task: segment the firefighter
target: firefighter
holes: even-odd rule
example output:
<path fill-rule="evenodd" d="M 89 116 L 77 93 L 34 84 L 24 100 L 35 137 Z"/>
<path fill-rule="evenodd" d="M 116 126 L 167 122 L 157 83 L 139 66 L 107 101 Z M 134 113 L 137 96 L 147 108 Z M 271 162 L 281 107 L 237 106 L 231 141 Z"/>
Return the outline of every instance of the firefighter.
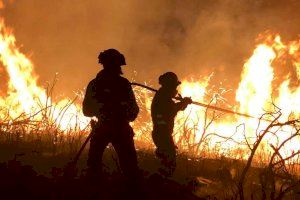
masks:
<path fill-rule="evenodd" d="M 98 57 L 99 63 L 103 65 L 103 68 L 92 81 L 88 84 L 83 103 L 83 112 L 85 116 L 92 117 L 97 117 L 98 121 L 93 127 L 87 163 L 88 167 L 88 175 L 94 177 L 101 177 L 102 173 L 102 159 L 103 153 L 107 145 L 111 142 L 118 155 L 121 169 L 126 177 L 130 179 L 136 178 L 138 172 L 137 161 L 137 157 L 133 139 L 134 133 L 129 123 L 135 120 L 138 114 L 139 110 L 130 82 L 125 78 L 121 76 L 122 74 L 121 66 L 126 65 L 125 58 L 120 52 L 114 49 L 109 49 L 100 53 Z"/>
<path fill-rule="evenodd" d="M 167 72 L 159 77 L 159 83 L 161 86 L 157 93 L 155 95 L 152 102 L 151 107 L 151 115 L 153 123 L 153 127 L 152 136 L 154 143 L 156 146 L 156 150 L 155 152 L 161 163 L 161 167 L 158 172 L 164 177 L 168 177 L 172 176 L 176 166 L 176 146 L 173 139 L 172 135 L 174 126 L 174 120 L 178 111 L 183 110 L 192 102 L 191 98 L 185 97 L 179 102 L 174 102 L 173 99 L 178 94 L 177 88 L 180 83 L 176 74 L 172 72 Z"/>

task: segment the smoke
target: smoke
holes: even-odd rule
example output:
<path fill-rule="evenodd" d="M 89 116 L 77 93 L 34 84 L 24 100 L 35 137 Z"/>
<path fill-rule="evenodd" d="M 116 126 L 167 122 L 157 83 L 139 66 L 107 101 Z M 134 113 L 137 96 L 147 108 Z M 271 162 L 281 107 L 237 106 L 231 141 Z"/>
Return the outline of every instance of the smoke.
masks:
<path fill-rule="evenodd" d="M 300 3 L 295 0 L 174 0 L 155 0 L 149 1 L 129 0 L 125 1 L 121 0 L 108 1 L 100 0 L 62 0 L 58 1 L 46 0 L 41 1 L 33 0 L 19 0 L 12 3 L 5 2 L 5 8 L 0 11 L 5 20 L 7 25 L 13 28 L 19 45 L 22 45 L 21 50 L 31 57 L 36 67 L 36 71 L 39 75 L 41 84 L 52 79 L 57 71 L 59 80 L 57 90 L 71 96 L 73 91 L 84 88 L 90 79 L 92 79 L 100 68 L 97 59 L 99 51 L 109 48 L 119 49 L 126 57 L 127 65 L 124 70 L 127 77 L 134 77 L 138 81 L 149 81 L 156 86 L 158 76 L 165 71 L 174 71 L 182 78 L 193 76 L 195 78 L 208 75 L 214 72 L 213 83 L 223 82 L 226 87 L 235 89 L 238 83 L 243 64 L 250 55 L 255 46 L 255 39 L 258 34 L 268 30 L 282 35 L 283 40 L 296 39 L 300 31 Z M 135 70 L 138 76 L 133 75 Z"/>

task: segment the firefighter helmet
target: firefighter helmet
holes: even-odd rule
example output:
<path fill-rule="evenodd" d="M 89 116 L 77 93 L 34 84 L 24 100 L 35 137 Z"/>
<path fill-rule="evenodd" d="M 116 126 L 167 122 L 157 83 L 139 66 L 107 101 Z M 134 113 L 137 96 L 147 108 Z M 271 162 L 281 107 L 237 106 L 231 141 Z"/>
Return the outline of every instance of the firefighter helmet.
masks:
<path fill-rule="evenodd" d="M 163 74 L 159 77 L 159 84 L 163 86 L 177 86 L 182 83 L 178 80 L 178 79 L 177 75 L 173 72 L 167 72 Z"/>
<path fill-rule="evenodd" d="M 111 64 L 120 66 L 125 65 L 126 65 L 126 63 L 124 55 L 119 52 L 118 50 L 114 49 L 107 49 L 107 50 L 100 52 L 99 57 L 98 55 L 99 63 L 100 63 L 104 65 Z"/>

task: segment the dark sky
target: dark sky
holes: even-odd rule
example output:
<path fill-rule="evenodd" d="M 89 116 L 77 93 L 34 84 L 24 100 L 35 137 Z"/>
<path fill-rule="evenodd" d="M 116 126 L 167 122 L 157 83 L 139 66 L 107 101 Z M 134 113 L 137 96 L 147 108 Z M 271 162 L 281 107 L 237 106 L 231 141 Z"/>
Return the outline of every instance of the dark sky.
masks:
<path fill-rule="evenodd" d="M 55 73 L 59 72 L 59 81 L 57 85 L 57 90 L 70 96 L 72 92 L 86 86 L 89 80 L 93 78 L 100 68 L 97 58 L 99 51 L 109 48 L 117 48 L 125 55 L 128 65 L 124 70 L 127 78 L 132 78 L 135 70 L 137 72 L 136 81 L 149 81 L 156 84 L 157 76 L 166 71 L 174 71 L 181 77 L 196 77 L 205 76 L 214 72 L 214 82 L 225 82 L 230 88 L 237 88 L 243 64 L 251 54 L 255 46 L 255 39 L 258 34 L 268 30 L 282 35 L 283 40 L 297 39 L 300 32 L 300 1 L 296 0 L 159 0 L 146 1 L 136 0 L 114 0 L 110 1 L 102 0 L 18 0 L 11 3 L 7 0 L 5 9 L 0 11 L 5 20 L 7 25 L 13 29 L 22 52 L 30 56 L 35 65 L 36 72 L 40 77 L 41 84 L 52 79 Z"/>

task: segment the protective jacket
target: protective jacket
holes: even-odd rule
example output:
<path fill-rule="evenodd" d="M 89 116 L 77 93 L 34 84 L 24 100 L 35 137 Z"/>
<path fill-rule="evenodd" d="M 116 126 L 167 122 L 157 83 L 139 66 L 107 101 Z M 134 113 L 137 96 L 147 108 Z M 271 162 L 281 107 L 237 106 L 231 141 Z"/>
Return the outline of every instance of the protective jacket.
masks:
<path fill-rule="evenodd" d="M 173 98 L 168 95 L 168 93 L 164 91 L 164 88 L 160 88 L 154 97 L 151 106 L 151 115 L 153 123 L 153 129 L 154 133 L 159 127 L 164 127 L 164 128 L 170 135 L 173 131 L 174 125 L 174 120 L 178 112 L 178 111 L 183 110 L 187 107 L 187 103 L 183 102 L 176 103 L 171 99 Z"/>
<path fill-rule="evenodd" d="M 130 82 L 125 78 L 117 74 L 112 74 L 108 71 L 102 70 L 97 74 L 96 78 L 91 81 L 88 85 L 83 103 L 83 112 L 85 116 L 91 117 L 96 116 L 100 121 L 104 122 L 108 121 L 113 122 L 130 122 L 135 120 L 138 114 L 139 110 Z"/>

